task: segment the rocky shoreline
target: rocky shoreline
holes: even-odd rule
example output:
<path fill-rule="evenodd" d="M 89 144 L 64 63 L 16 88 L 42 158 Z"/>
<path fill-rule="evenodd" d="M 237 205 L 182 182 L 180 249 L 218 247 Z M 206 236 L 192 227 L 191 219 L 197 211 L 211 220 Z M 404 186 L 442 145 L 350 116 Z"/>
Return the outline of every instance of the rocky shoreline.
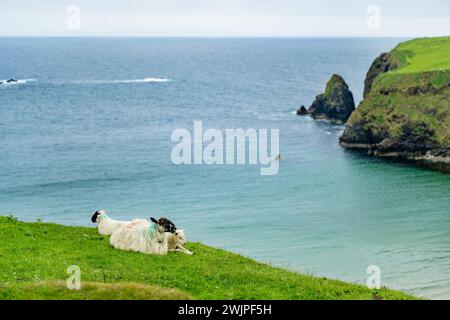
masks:
<path fill-rule="evenodd" d="M 433 149 L 423 150 L 419 144 L 415 150 L 414 145 L 407 149 L 397 145 L 391 140 L 386 139 L 379 143 L 374 144 L 361 141 L 362 142 L 348 142 L 342 136 L 339 140 L 341 146 L 347 149 L 353 149 L 366 152 L 368 156 L 372 156 L 380 158 L 402 160 L 415 163 L 419 166 L 438 171 L 450 173 L 450 150 L 437 147 Z"/>
<path fill-rule="evenodd" d="M 408 162 L 412 162 L 421 167 L 443 172 L 450 173 L 450 150 L 435 150 L 429 151 L 424 154 L 420 152 L 413 152 L 401 150 L 397 150 L 385 151 L 381 149 L 376 145 L 360 143 L 348 143 L 341 140 L 340 145 L 347 149 L 352 149 L 366 152 L 366 155 L 381 158 L 398 160 L 402 160 Z"/>

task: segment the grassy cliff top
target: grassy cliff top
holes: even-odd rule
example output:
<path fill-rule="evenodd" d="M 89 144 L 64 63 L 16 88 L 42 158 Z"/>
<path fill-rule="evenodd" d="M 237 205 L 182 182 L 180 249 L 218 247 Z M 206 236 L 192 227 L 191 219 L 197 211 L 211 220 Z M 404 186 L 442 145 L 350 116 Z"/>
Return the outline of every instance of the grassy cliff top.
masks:
<path fill-rule="evenodd" d="M 188 298 L 201 299 L 395 299 L 412 299 L 412 297 L 400 292 L 383 288 L 379 290 L 370 290 L 364 286 L 300 274 L 263 264 L 242 256 L 196 243 L 190 243 L 186 246 L 196 253 L 193 257 L 178 253 L 170 253 L 166 256 L 158 256 L 115 250 L 108 244 L 108 237 L 99 235 L 95 228 L 73 227 L 38 222 L 34 223 L 24 223 L 10 217 L 0 217 L 0 299 L 184 299 Z M 68 275 L 66 271 L 69 265 L 78 265 L 81 270 L 82 289 L 78 291 L 69 291 L 64 285 Z"/>
<path fill-rule="evenodd" d="M 425 38 L 416 39 L 400 43 L 392 52 L 393 57 L 398 61 L 398 67 L 394 72 L 403 74 L 430 71 L 446 70 L 450 69 L 450 36 L 445 37 Z"/>

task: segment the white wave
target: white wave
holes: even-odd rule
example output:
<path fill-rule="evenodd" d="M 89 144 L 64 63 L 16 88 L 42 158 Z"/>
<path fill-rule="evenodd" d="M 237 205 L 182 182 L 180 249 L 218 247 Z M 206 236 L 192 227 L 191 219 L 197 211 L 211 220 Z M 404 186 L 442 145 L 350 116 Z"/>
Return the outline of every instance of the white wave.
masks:
<path fill-rule="evenodd" d="M 151 77 L 149 78 L 140 79 L 122 80 L 113 80 L 109 82 L 112 83 L 135 83 L 152 82 L 167 82 L 171 81 L 171 79 L 163 78 L 155 78 Z"/>
<path fill-rule="evenodd" d="M 29 82 L 36 81 L 35 79 L 13 79 L 16 81 L 12 82 L 6 82 L 9 80 L 7 79 L 3 80 L 0 80 L 0 85 L 10 85 L 25 84 Z"/>
<path fill-rule="evenodd" d="M 145 78 L 143 82 L 170 82 L 171 80 L 172 79 L 164 78 Z"/>
<path fill-rule="evenodd" d="M 163 78 L 149 77 L 150 78 L 136 79 L 112 80 L 95 80 L 75 81 L 71 81 L 71 83 L 84 84 L 116 84 L 143 83 L 158 83 L 169 82 L 173 80 L 167 78 Z"/>

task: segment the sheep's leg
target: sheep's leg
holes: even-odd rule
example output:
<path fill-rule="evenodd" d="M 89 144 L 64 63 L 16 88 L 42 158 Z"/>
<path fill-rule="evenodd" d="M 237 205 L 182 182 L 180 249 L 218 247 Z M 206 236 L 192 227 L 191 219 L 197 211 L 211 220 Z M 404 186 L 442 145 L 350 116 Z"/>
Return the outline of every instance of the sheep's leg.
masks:
<path fill-rule="evenodd" d="M 188 255 L 193 255 L 194 253 L 188 250 L 181 245 L 177 245 L 177 248 L 182 252 Z"/>
<path fill-rule="evenodd" d="M 174 252 L 180 252 L 184 253 L 188 255 L 193 255 L 194 253 L 188 250 L 181 245 L 178 244 L 176 248 L 174 249 L 169 249 L 169 251 Z"/>
<path fill-rule="evenodd" d="M 169 249 L 170 252 L 183 252 L 184 254 L 184 251 L 178 248 L 176 249 Z"/>

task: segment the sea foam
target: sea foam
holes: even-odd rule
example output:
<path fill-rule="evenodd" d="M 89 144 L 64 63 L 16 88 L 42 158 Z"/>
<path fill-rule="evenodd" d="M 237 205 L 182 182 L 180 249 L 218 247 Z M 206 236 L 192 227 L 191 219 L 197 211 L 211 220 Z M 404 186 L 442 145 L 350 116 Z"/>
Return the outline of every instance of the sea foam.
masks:
<path fill-rule="evenodd" d="M 118 84 L 122 83 L 126 84 L 133 83 L 160 83 L 169 82 L 173 80 L 166 78 L 162 78 L 150 77 L 148 78 L 138 79 L 134 79 L 114 80 L 99 80 L 85 81 L 84 83 L 105 84 Z"/>
<path fill-rule="evenodd" d="M 25 84 L 29 82 L 36 81 L 35 79 L 14 79 L 17 81 L 11 82 L 6 82 L 9 80 L 7 79 L 3 80 L 0 80 L 0 85 L 3 86 L 3 85 L 6 86 L 22 84 Z"/>

